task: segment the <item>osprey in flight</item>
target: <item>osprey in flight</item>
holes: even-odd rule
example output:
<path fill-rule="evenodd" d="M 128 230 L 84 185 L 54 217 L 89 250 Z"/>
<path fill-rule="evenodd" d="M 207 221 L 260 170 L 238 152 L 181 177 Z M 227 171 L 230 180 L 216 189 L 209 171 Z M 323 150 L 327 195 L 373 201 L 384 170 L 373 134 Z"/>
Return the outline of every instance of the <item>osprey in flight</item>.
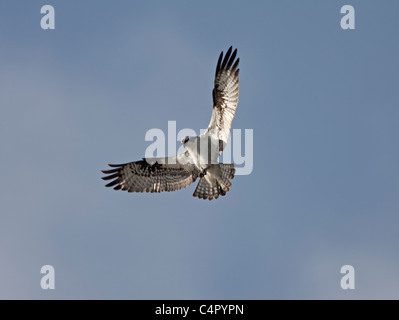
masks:
<path fill-rule="evenodd" d="M 220 195 L 225 196 L 231 185 L 230 180 L 234 178 L 235 169 L 233 164 L 225 164 L 216 162 L 227 143 L 238 101 L 239 87 L 239 58 L 236 59 L 237 49 L 232 52 L 232 47 L 230 47 L 223 58 L 223 51 L 219 57 L 217 64 L 213 92 L 213 110 L 210 122 L 206 131 L 198 137 L 186 137 L 182 141 L 185 151 L 175 156 L 166 158 L 143 158 L 142 160 L 123 164 L 108 164 L 114 169 L 101 171 L 107 175 L 101 179 L 112 180 L 106 187 L 114 187 L 114 190 L 125 190 L 129 192 L 156 192 L 173 191 L 188 187 L 199 178 L 199 182 L 192 196 L 204 199 L 217 199 Z"/>

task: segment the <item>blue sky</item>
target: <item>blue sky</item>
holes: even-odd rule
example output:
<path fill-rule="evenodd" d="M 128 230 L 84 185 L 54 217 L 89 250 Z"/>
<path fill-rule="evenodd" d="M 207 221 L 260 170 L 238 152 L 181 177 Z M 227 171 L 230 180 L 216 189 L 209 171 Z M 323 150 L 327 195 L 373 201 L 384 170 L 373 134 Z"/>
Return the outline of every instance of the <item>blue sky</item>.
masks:
<path fill-rule="evenodd" d="M 0 3 L 0 159 L 3 170 L 0 186 L 0 298 L 35 299 L 339 299 L 399 299 L 399 148 L 399 72 L 397 35 L 399 4 L 394 1 L 252 1 L 207 1 L 196 4 L 180 1 L 135 3 L 126 1 L 8 1 Z M 150 128 L 167 129 L 168 120 L 177 121 L 177 130 L 191 128 L 197 131 L 209 124 L 214 71 L 219 53 L 231 45 L 237 47 L 240 60 L 240 99 L 233 128 L 254 130 L 254 168 L 251 175 L 236 177 L 227 196 L 211 202 L 193 198 L 194 185 L 178 192 L 161 194 L 129 194 L 105 188 L 100 171 L 109 163 L 121 163 L 141 159 L 149 143 L 143 139 Z M 49 3 L 55 7 L 55 30 L 41 30 L 40 7 Z M 340 286 L 341 266 L 351 264 L 355 270 L 356 289 L 343 291 Z M 355 6 L 356 30 L 342 30 L 340 7 L 346 4 Z M 42 290 L 40 268 L 47 263 L 55 267 L 56 290 Z"/>

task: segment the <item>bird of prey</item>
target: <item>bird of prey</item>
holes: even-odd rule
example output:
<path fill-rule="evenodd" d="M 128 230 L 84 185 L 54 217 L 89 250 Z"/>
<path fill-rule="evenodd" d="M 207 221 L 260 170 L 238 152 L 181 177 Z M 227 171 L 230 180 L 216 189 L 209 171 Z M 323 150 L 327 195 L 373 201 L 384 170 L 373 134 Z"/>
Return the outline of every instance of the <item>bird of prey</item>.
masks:
<path fill-rule="evenodd" d="M 235 169 L 233 164 L 225 164 L 216 162 L 227 143 L 232 123 L 238 102 L 239 86 L 239 58 L 236 59 L 237 49 L 233 51 L 231 46 L 224 56 L 222 51 L 217 62 L 213 92 L 213 109 L 211 118 L 208 128 L 203 134 L 193 137 L 185 137 L 182 141 L 185 151 L 173 157 L 161 158 L 143 158 L 142 160 L 123 164 L 108 164 L 113 169 L 101 171 L 106 175 L 102 180 L 113 180 L 105 186 L 111 187 L 115 190 L 125 190 L 129 192 L 156 192 L 173 191 L 188 187 L 199 178 L 199 182 L 192 196 L 202 199 L 216 199 L 220 196 L 225 196 L 231 186 L 230 180 L 234 178 Z"/>

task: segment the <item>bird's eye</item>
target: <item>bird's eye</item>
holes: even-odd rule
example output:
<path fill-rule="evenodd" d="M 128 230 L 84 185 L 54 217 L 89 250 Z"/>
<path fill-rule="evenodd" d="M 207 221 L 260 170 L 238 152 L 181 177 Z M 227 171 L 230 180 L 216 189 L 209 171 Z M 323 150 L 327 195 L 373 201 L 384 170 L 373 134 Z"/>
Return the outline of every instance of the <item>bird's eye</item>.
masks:
<path fill-rule="evenodd" d="M 184 143 L 187 143 L 189 139 L 189 137 L 187 135 L 184 140 Z"/>

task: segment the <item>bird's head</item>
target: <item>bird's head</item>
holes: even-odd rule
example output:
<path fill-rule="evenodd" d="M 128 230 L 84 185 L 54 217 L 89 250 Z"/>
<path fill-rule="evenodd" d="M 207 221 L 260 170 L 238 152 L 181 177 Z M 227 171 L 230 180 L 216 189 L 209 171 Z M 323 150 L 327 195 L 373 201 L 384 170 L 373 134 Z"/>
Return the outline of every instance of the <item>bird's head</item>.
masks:
<path fill-rule="evenodd" d="M 187 136 L 181 140 L 182 145 L 183 145 L 189 141 L 189 137 Z"/>

